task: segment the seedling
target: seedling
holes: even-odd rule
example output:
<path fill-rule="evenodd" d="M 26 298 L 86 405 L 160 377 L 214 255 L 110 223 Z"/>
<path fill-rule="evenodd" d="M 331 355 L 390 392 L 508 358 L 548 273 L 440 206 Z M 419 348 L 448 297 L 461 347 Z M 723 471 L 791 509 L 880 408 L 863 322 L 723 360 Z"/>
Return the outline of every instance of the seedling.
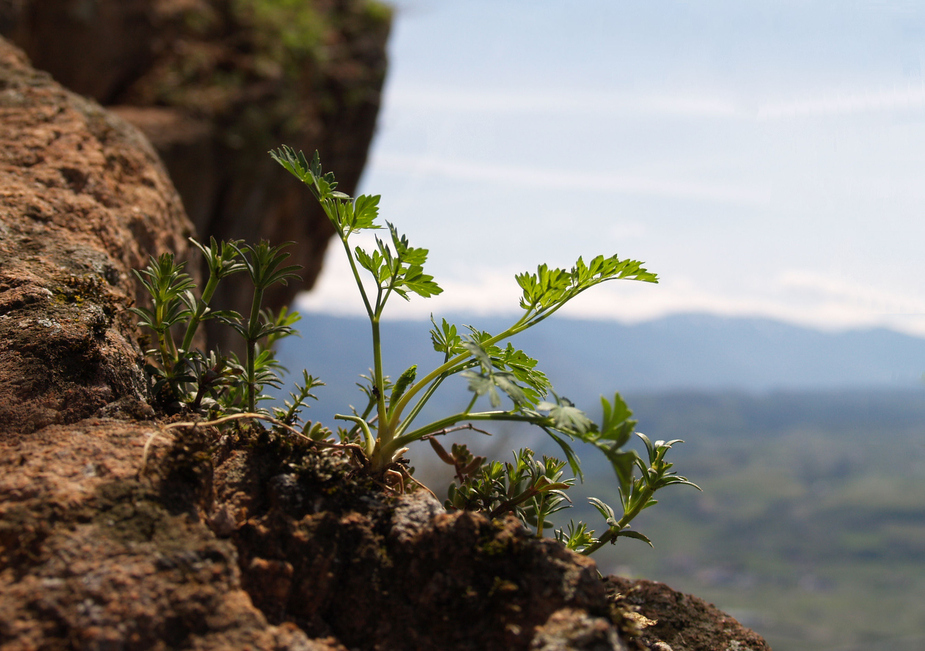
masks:
<path fill-rule="evenodd" d="M 351 197 L 339 191 L 333 173 L 323 172 L 317 151 L 311 161 L 287 146 L 269 154 L 310 189 L 329 219 L 344 250 L 371 327 L 373 366 L 363 390 L 368 400 L 363 410 L 334 416 L 351 424 L 334 434 L 318 423 L 301 423 L 300 414 L 321 382 L 305 371 L 290 400 L 270 413 L 258 403 L 269 398 L 264 389 L 281 387 L 280 366 L 271 348 L 277 339 L 292 335 L 299 315 L 283 311 L 276 316 L 261 306 L 267 288 L 295 277 L 297 267 L 286 264 L 285 246 L 211 241 L 209 247 L 193 242 L 203 255 L 210 276 L 198 298 L 191 278 L 169 253 L 155 259 L 138 276 L 152 297 L 152 308 L 134 308 L 156 340 L 147 354 L 155 402 L 167 410 L 205 412 L 215 424 L 230 425 L 246 418 L 270 423 L 282 432 L 303 436 L 321 449 L 349 448 L 372 478 L 401 487 L 410 477 L 401 456 L 415 442 L 427 439 L 440 459 L 453 467 L 456 479 L 448 490 L 447 509 L 481 510 L 491 517 L 513 512 L 540 536 L 553 525 L 549 517 L 570 506 L 566 491 L 582 476 L 580 462 L 571 445 L 576 440 L 597 449 L 610 462 L 617 479 L 622 515 L 596 497 L 590 500 L 607 525 L 599 538 L 580 521 L 554 533 L 569 548 L 586 555 L 622 536 L 652 542 L 628 526 L 642 510 L 655 504 L 654 492 L 673 484 L 696 486 L 672 471 L 664 456 L 677 441 L 652 441 L 637 433 L 647 448 L 647 459 L 626 448 L 637 423 L 618 392 L 611 399 L 601 398 L 603 417 L 599 425 L 553 389 L 535 361 L 508 340 L 543 321 L 581 293 L 604 282 L 621 279 L 657 283 L 657 277 L 635 260 L 598 256 L 586 263 L 581 257 L 570 270 L 538 265 L 536 273 L 518 273 L 521 315 L 497 335 L 467 325 L 462 332 L 455 324 L 432 319 L 431 342 L 444 361 L 419 378 L 417 365 L 409 366 L 393 384 L 383 371 L 380 322 L 387 303 L 395 295 L 409 301 L 412 294 L 426 299 L 443 291 L 424 269 L 429 251 L 413 247 L 392 223 L 379 224 L 379 196 Z M 562 450 L 566 461 L 547 456 L 538 461 L 530 448 L 515 452 L 513 462 L 488 461 L 456 443 L 448 452 L 437 438 L 462 429 L 478 430 L 494 422 L 520 422 L 541 428 Z M 198 326 L 207 319 L 220 319 L 241 336 L 246 358 L 192 349 Z M 418 421 L 423 409 L 448 378 L 465 377 L 472 395 L 465 409 L 425 424 Z M 234 312 L 213 310 L 209 305 L 218 284 L 229 275 L 246 271 L 254 288 L 248 318 Z M 386 238 L 375 237 L 375 248 L 351 247 L 351 238 L 361 232 L 386 230 Z M 177 345 L 174 330 L 183 334 Z"/>
<path fill-rule="evenodd" d="M 382 476 L 396 468 L 409 445 L 426 438 L 431 441 L 463 423 L 520 422 L 540 427 L 561 447 L 567 462 L 546 458 L 539 463 L 528 449 L 515 454 L 515 464 L 492 463 L 483 468 L 470 455 L 462 459 L 442 453 L 455 466 L 460 484 L 452 488 L 448 505 L 455 508 L 476 508 L 495 514 L 512 509 L 542 534 L 547 516 L 564 507 L 564 491 L 571 483 L 561 477 L 566 464 L 581 478 L 580 462 L 569 443 L 577 439 L 598 449 L 609 460 L 617 478 L 625 513 L 617 520 L 609 506 L 598 500 L 609 529 L 597 540 L 586 531 L 574 541 L 563 533 L 559 537 L 579 551 L 592 550 L 623 535 L 649 540 L 628 529 L 629 522 L 644 508 L 655 503 L 651 494 L 670 484 L 694 484 L 672 472 L 663 457 L 674 442 L 653 446 L 643 437 L 650 452 L 648 465 L 633 450 L 623 450 L 637 424 L 619 393 L 610 401 L 602 397 L 603 419 L 600 425 L 553 390 L 546 376 L 537 369 L 537 362 L 507 340 L 545 320 L 581 293 L 606 281 L 622 279 L 656 283 L 658 278 L 635 260 L 598 256 L 587 263 L 580 257 L 570 270 L 538 266 L 536 273 L 521 273 L 514 277 L 521 290 L 521 316 L 497 335 L 466 325 L 466 335 L 444 319 L 438 324 L 432 319 L 431 337 L 434 349 L 444 355 L 444 362 L 418 379 L 417 365 L 408 367 L 393 385 L 383 371 L 380 322 L 387 303 L 395 295 L 409 301 L 412 294 L 426 299 L 443 291 L 424 269 L 429 250 L 413 247 L 392 223 L 379 224 L 379 196 L 362 195 L 355 198 L 339 191 L 333 173 L 323 171 L 317 151 L 310 162 L 303 153 L 284 146 L 269 155 L 308 187 L 328 218 L 344 250 L 371 327 L 373 365 L 366 393 L 368 401 L 363 411 L 334 416 L 354 424 L 344 437 L 363 446 L 372 474 Z M 466 409 L 425 424 L 416 422 L 423 408 L 447 378 L 458 375 L 467 379 L 472 397 Z M 352 247 L 351 238 L 361 232 L 385 230 L 388 236 L 375 238 L 375 248 Z M 490 409 L 476 409 L 480 397 L 487 397 Z M 633 479 L 636 467 L 643 471 L 643 480 Z M 363 274 L 371 281 L 367 288 Z"/>
<path fill-rule="evenodd" d="M 169 252 L 151 260 L 147 268 L 136 274 L 151 296 L 152 308 L 131 308 L 141 319 L 139 325 L 153 330 L 156 346 L 146 351 L 146 356 L 153 362 L 147 365 L 154 402 L 169 411 L 206 410 L 214 417 L 237 413 L 269 413 L 258 408 L 258 403 L 271 397 L 264 392 L 266 386 L 280 388 L 282 367 L 273 354 L 272 344 L 280 338 L 294 334 L 293 325 L 300 317 L 283 309 L 278 315 L 262 308 L 264 292 L 271 286 L 293 278 L 298 267 L 284 265 L 289 254 L 282 250 L 288 245 L 270 246 L 266 241 L 254 246 L 245 246 L 240 242 L 216 242 L 213 237 L 208 248 L 191 239 L 204 257 L 209 277 L 199 297 L 194 294 L 195 284 L 184 270 L 184 263 L 177 263 Z M 242 337 L 246 353 L 242 363 L 234 353 L 225 355 L 215 350 L 204 352 L 192 348 L 197 328 L 206 319 L 220 319 Z M 237 312 L 211 309 L 210 303 L 218 285 L 224 278 L 243 271 L 247 272 L 254 287 L 250 314 L 245 321 Z M 320 382 L 306 373 L 291 405 L 274 413 L 288 425 L 292 425 Z M 178 346 L 174 335 L 176 330 L 183 333 Z"/>

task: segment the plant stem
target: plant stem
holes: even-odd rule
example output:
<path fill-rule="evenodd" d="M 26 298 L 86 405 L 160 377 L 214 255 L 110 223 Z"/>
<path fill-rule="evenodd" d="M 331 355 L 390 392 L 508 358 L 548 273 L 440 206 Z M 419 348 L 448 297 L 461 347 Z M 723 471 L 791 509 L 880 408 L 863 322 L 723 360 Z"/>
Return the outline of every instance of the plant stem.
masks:
<path fill-rule="evenodd" d="M 448 375 L 444 374 L 433 381 L 411 410 L 408 415 L 399 425 L 394 431 L 394 436 L 401 436 L 413 422 L 423 408 Z M 479 397 L 473 394 L 473 398 L 462 413 L 468 414 Z M 389 405 L 393 410 L 390 414 L 394 413 L 394 406 Z"/>
<path fill-rule="evenodd" d="M 514 336 L 536 325 L 551 316 L 568 302 L 594 285 L 590 285 L 571 292 L 557 303 L 551 306 L 538 308 L 535 305 L 527 308 L 525 314 L 506 330 L 482 343 L 483 346 L 489 346 Z M 393 429 L 397 427 L 403 410 L 415 395 L 440 375 L 453 372 L 456 366 L 470 357 L 471 353 L 461 353 L 435 369 L 408 389 L 397 405 L 393 406 L 390 418 L 390 424 Z"/>
<path fill-rule="evenodd" d="M 516 507 L 537 495 L 539 491 L 531 487 L 521 494 L 513 498 L 502 503 L 490 512 L 490 517 L 495 518 L 508 511 L 514 511 Z M 540 519 L 538 527 L 538 537 L 542 537 L 542 522 Z"/>
<path fill-rule="evenodd" d="M 248 412 L 256 412 L 256 354 L 257 340 L 254 334 L 259 331 L 260 309 L 264 289 L 256 284 L 247 329 L 248 335 L 246 339 L 246 360 L 247 400 Z"/>
<path fill-rule="evenodd" d="M 541 425 L 549 421 L 548 417 L 514 413 L 500 410 L 492 411 L 471 413 L 467 411 L 458 413 L 434 422 L 411 432 L 393 438 L 388 445 L 380 446 L 380 455 L 387 456 L 417 440 L 419 440 L 425 436 L 442 430 L 452 426 L 461 421 L 501 421 L 524 422 Z"/>
<path fill-rule="evenodd" d="M 210 272 L 210 276 L 203 291 L 195 313 L 191 317 L 181 345 L 182 351 L 189 351 L 191 345 L 197 329 L 202 320 L 203 315 L 206 311 L 220 280 L 215 273 Z"/>
<path fill-rule="evenodd" d="M 343 245 L 356 283 L 360 292 L 368 317 L 372 320 L 375 314 L 371 305 L 357 268 L 353 253 L 350 250 L 346 235 L 339 229 L 339 235 Z"/>
<path fill-rule="evenodd" d="M 471 357 L 472 353 L 464 352 L 454 357 L 432 371 L 408 389 L 391 412 L 390 423 L 393 428 L 398 425 L 403 410 L 416 394 L 440 376 L 454 371 L 457 366 Z M 529 316 L 528 312 L 512 326 L 498 335 L 494 336 L 482 343 L 483 346 L 489 346 L 512 336 L 524 328 L 518 329 Z"/>
<path fill-rule="evenodd" d="M 374 439 L 368 425 L 365 420 L 357 416 L 349 415 L 335 414 L 334 418 L 340 420 L 345 420 L 353 422 L 362 430 L 366 441 L 366 451 L 367 457 L 371 457 L 375 447 Z"/>
<path fill-rule="evenodd" d="M 374 397 L 376 398 L 378 419 L 378 447 L 381 449 L 392 441 L 392 430 L 386 409 L 384 379 L 382 366 L 380 325 L 378 316 L 374 316 L 371 320 L 374 361 L 374 374 L 373 383 Z"/>

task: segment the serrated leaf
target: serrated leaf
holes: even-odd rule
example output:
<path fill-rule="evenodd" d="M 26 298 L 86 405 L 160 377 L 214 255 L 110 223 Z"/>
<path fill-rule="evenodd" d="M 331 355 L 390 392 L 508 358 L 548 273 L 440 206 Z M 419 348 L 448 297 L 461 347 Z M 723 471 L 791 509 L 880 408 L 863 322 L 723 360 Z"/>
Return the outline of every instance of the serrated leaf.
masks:
<path fill-rule="evenodd" d="M 430 332 L 432 341 L 435 351 L 444 353 L 447 357 L 457 353 L 461 347 L 462 338 L 457 334 L 457 328 L 443 319 L 439 328 L 431 314 L 431 322 L 434 327 Z"/>
<path fill-rule="evenodd" d="M 406 269 L 403 275 L 402 281 L 402 285 L 423 298 L 427 298 L 442 293 L 443 290 L 433 281 L 433 277 L 423 273 L 422 267 L 418 266 L 411 266 Z"/>
<path fill-rule="evenodd" d="M 593 423 L 584 412 L 579 409 L 570 401 L 564 398 L 559 398 L 557 403 L 553 403 L 546 401 L 540 403 L 536 408 L 542 411 L 548 411 L 549 415 L 553 422 L 556 429 L 583 434 L 588 431 L 593 427 Z"/>
<path fill-rule="evenodd" d="M 516 405 L 520 405 L 526 402 L 526 397 L 521 387 L 517 385 L 512 374 L 505 372 L 492 372 L 489 377 Z"/>
<path fill-rule="evenodd" d="M 637 422 L 631 418 L 632 412 L 619 393 L 615 393 L 612 402 L 607 401 L 602 395 L 601 402 L 603 414 L 602 423 L 598 433 L 598 438 L 612 442 L 615 447 L 621 447 L 629 441 Z"/>
<path fill-rule="evenodd" d="M 493 382 L 490 377 L 470 371 L 466 371 L 459 374 L 463 377 L 469 380 L 468 389 L 480 397 L 487 394 L 493 408 L 497 408 L 501 405 L 500 397 Z"/>
<path fill-rule="evenodd" d="M 491 369 L 491 358 L 482 346 L 471 338 L 461 342 L 462 347 L 468 351 L 478 362 L 484 370 Z"/>
<path fill-rule="evenodd" d="M 354 230 L 380 228 L 374 223 L 378 215 L 378 207 L 380 200 L 380 195 L 360 195 L 353 203 L 353 219 L 351 226 Z"/>

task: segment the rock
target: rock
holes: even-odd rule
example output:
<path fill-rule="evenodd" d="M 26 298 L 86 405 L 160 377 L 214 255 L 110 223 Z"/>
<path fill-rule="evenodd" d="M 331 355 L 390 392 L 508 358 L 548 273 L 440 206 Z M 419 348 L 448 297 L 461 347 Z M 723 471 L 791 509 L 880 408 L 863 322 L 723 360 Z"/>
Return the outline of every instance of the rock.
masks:
<path fill-rule="evenodd" d="M 221 513 L 222 534 L 233 540 L 241 559 L 242 584 L 271 623 L 294 622 L 312 637 L 332 636 L 350 648 L 391 650 L 412 649 L 521 649 L 535 651 L 620 651 L 639 648 L 660 651 L 768 650 L 763 639 L 711 605 L 657 583 L 610 577 L 602 582 L 591 559 L 569 552 L 556 542 L 531 538 L 514 517 L 493 521 L 474 513 L 447 514 L 426 491 L 391 498 L 372 484 L 362 485 L 349 478 L 353 471 L 345 458 L 336 454 L 319 457 L 272 435 L 243 448 L 227 440 L 214 470 L 215 513 Z M 287 494 L 298 488 L 300 499 L 279 499 L 281 483 Z"/>
<path fill-rule="evenodd" d="M 383 4 L 366 0 L 333 0 L 299 3 L 276 3 L 254 0 L 23 0 L 0 4 L 0 31 L 26 50 L 37 68 L 49 71 L 62 85 L 99 101 L 139 128 L 151 139 L 165 163 L 201 239 L 243 239 L 246 243 L 295 241 L 291 261 L 304 267 L 302 284 L 276 285 L 266 298 L 274 310 L 289 304 L 299 290 L 311 288 L 319 272 L 332 228 L 311 195 L 267 156 L 267 151 L 284 143 L 309 152 L 319 149 L 327 169 L 337 170 L 341 190 L 353 194 L 365 161 L 375 125 L 386 66 L 385 47 L 391 16 Z M 243 277 L 229 279 L 215 299 L 224 307 L 247 313 L 251 294 Z M 230 342 L 218 327 L 209 333 L 210 340 L 228 350 Z"/>
<path fill-rule="evenodd" d="M 601 618 L 592 618 L 582 611 L 573 611 L 569 609 L 564 609 L 553 614 L 544 625 L 538 628 L 530 646 L 530 651 L 622 651 L 626 649 L 609 619 Z"/>
<path fill-rule="evenodd" d="M 90 101 L 64 90 L 46 74 L 31 70 L 24 54 L 0 39 L 0 352 L 0 646 L 5 650 L 64 648 L 99 649 L 227 648 L 344 650 L 339 644 L 311 640 L 292 624 L 270 625 L 242 588 L 234 545 L 215 536 L 202 519 L 212 494 L 211 464 L 203 440 L 169 450 L 166 464 L 139 476 L 143 447 L 156 425 L 90 417 L 95 413 L 127 419 L 154 416 L 143 400 L 145 387 L 133 316 L 126 309 L 139 295 L 130 269 L 142 266 L 148 254 L 171 250 L 183 253 L 192 227 L 156 154 L 137 130 Z"/>
<path fill-rule="evenodd" d="M 333 636 L 351 649 L 602 649 L 621 649 L 617 629 L 609 620 L 610 606 L 593 561 L 570 552 L 554 541 L 532 539 L 514 517 L 492 522 L 479 513 L 446 513 L 426 491 L 393 498 L 374 485 L 350 479 L 353 469 L 339 453 L 318 458 L 314 453 L 297 447 L 286 453 L 287 445 L 271 437 L 246 448 L 231 446 L 215 469 L 215 510 L 242 514 L 230 536 L 239 553 L 243 585 L 271 623 L 294 622 L 312 637 Z M 289 467 L 286 484 L 300 487 L 302 499 L 278 499 L 279 468 Z"/>
<path fill-rule="evenodd" d="M 639 614 L 645 621 L 638 638 L 645 647 L 657 651 L 712 651 L 721 650 L 750 651 L 770 651 L 768 644 L 758 635 L 715 607 L 694 596 L 678 592 L 662 583 L 644 580 L 631 580 L 620 577 L 610 576 L 605 581 L 608 593 L 623 609 L 630 608 Z"/>
<path fill-rule="evenodd" d="M 135 336 L 135 318 L 125 310 L 134 300 L 142 300 L 131 271 L 144 265 L 149 254 L 172 250 L 183 256 L 188 248 L 185 239 L 192 229 L 163 167 L 145 138 L 134 128 L 92 102 L 63 89 L 46 74 L 33 71 L 23 53 L 0 38 L 0 214 L 0 433 L 25 434 L 52 423 L 75 422 L 116 401 L 143 402 L 146 386 Z"/>
<path fill-rule="evenodd" d="M 600 581 L 592 560 L 572 554 L 550 540 L 533 540 L 513 518 L 491 522 L 479 514 L 435 512 L 433 499 L 424 492 L 393 497 L 367 480 L 358 481 L 348 460 L 338 453 L 319 455 L 308 447 L 268 435 L 234 437 L 205 428 L 183 428 L 157 438 L 146 466 L 141 468 L 142 449 L 157 425 L 90 419 L 68 426 L 49 426 L 18 442 L 0 441 L 0 647 L 12 650 L 42 648 L 304 649 L 311 651 L 358 649 L 603 651 L 631 649 L 764 649 L 756 636 L 696 600 L 659 585 L 655 593 L 634 589 L 631 582 Z M 646 614 L 644 635 L 631 637 L 622 623 L 628 609 Z M 302 499 L 278 501 L 273 477 L 288 477 L 282 484 L 297 486 Z M 219 510 L 233 514 L 220 531 L 210 526 Z"/>
<path fill-rule="evenodd" d="M 138 477 L 142 450 L 153 426 L 92 418 L 76 424 L 48 426 L 17 442 L 0 441 L 0 648 L 9 651 L 64 648 L 91 649 L 297 649 L 307 651 L 345 651 L 341 644 L 311 640 L 293 624 L 270 625 L 242 588 L 236 550 L 229 541 L 217 539 L 200 516 L 209 503 L 210 462 L 203 438 L 166 451 L 168 462 Z"/>

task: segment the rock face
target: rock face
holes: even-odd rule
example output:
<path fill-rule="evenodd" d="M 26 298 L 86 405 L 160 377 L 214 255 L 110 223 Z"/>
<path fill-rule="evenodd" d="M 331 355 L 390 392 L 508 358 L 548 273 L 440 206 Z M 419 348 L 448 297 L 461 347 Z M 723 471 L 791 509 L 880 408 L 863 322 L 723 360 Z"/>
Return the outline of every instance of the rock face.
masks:
<path fill-rule="evenodd" d="M 715 607 L 694 596 L 678 592 L 661 583 L 644 580 L 631 580 L 610 575 L 604 582 L 608 593 L 624 612 L 632 612 L 643 618 L 647 625 L 636 632 L 635 640 L 641 647 L 663 651 L 685 649 L 691 651 L 735 650 L 740 651 L 769 651 L 770 647 L 761 637 Z"/>
<path fill-rule="evenodd" d="M 267 434 L 223 435 L 211 429 L 180 428 L 160 438 L 142 469 L 142 448 L 157 425 L 91 418 L 70 426 L 50 426 L 16 443 L 0 442 L 0 649 L 71 648 L 177 649 L 442 650 L 623 651 L 631 649 L 697 651 L 769 649 L 761 639 L 718 610 L 660 584 L 598 578 L 593 561 L 568 552 L 552 541 L 531 539 L 514 518 L 492 522 L 478 514 L 448 514 L 425 492 L 395 497 L 351 476 L 353 468 L 339 453 L 325 454 Z"/>
<path fill-rule="evenodd" d="M 204 523 L 197 508 L 208 496 L 208 454 L 189 446 L 172 451 L 160 479 L 138 479 L 142 449 L 153 425 L 92 418 L 70 426 L 49 426 L 25 438 L 0 440 L 0 646 L 5 651 L 41 649 L 292 649 L 320 651 L 340 647 L 310 642 L 305 634 L 291 625 L 270 626 L 241 586 L 235 547 L 227 540 L 218 539 Z"/>
<path fill-rule="evenodd" d="M 192 227 L 155 152 L 137 130 L 84 98 L 64 90 L 46 74 L 33 71 L 22 53 L 0 39 L 0 298 L 0 432 L 28 432 L 52 423 L 73 422 L 121 399 L 140 404 L 145 388 L 135 336 L 134 319 L 124 309 L 138 297 L 131 269 L 143 266 L 149 253 L 171 250 L 184 254 Z"/>
<path fill-rule="evenodd" d="M 531 539 L 514 519 L 491 521 L 479 514 L 448 514 L 424 491 L 398 496 L 366 476 L 344 450 L 323 449 L 253 427 L 223 432 L 203 424 L 158 422 L 145 403 L 140 353 L 127 307 L 137 295 L 129 270 L 164 248 L 182 252 L 191 227 L 151 147 L 131 126 L 30 69 L 22 53 L 0 40 L 0 193 L 0 627 L 0 649 L 11 651 L 42 649 L 239 649 L 311 651 L 451 649 L 549 651 L 767 649 L 761 639 L 697 600 L 660 587 L 599 580 L 594 563 L 548 540 Z"/>
<path fill-rule="evenodd" d="M 151 140 L 164 161 L 200 238 L 241 239 L 250 244 L 266 238 L 275 244 L 295 240 L 291 261 L 302 266 L 304 284 L 276 285 L 266 299 L 274 309 L 289 304 L 297 291 L 311 287 L 320 271 L 326 245 L 333 231 L 315 201 L 267 156 L 267 151 L 284 143 L 308 151 L 319 150 L 327 168 L 337 170 L 341 190 L 352 194 L 363 168 L 374 129 L 386 66 L 385 47 L 391 16 L 386 6 L 369 0 L 320 0 L 297 2 L 250 0 L 22 0 L 0 3 L 0 32 L 24 49 L 37 68 L 50 72 L 65 87 L 94 99 L 141 129 Z M 243 281 L 233 277 L 219 291 L 217 303 L 246 314 L 250 298 Z M 212 342 L 227 346 L 218 329 L 208 334 Z"/>

